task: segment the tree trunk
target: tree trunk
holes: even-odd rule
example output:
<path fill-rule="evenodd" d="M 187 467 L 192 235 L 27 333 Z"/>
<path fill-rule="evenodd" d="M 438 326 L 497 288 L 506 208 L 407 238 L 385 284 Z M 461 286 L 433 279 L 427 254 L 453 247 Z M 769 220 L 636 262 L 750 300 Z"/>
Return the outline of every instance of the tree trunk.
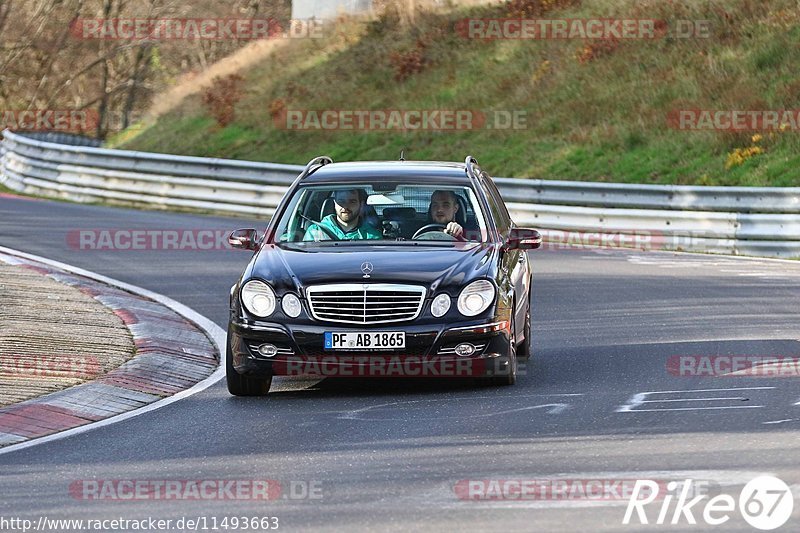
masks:
<path fill-rule="evenodd" d="M 127 93 L 126 99 L 123 110 L 122 122 L 122 128 L 125 129 L 130 125 L 130 115 L 134 107 L 138 90 L 141 82 L 145 75 L 151 59 L 151 47 L 148 45 L 143 45 L 138 48 L 132 77 L 130 87 Z"/>
<path fill-rule="evenodd" d="M 106 124 L 107 120 L 109 97 L 108 87 L 109 83 L 109 60 L 107 59 L 102 62 L 102 72 L 100 92 L 100 103 L 98 111 L 98 121 L 96 131 L 96 137 L 100 139 L 104 139 L 107 132 Z M 113 6 L 113 0 L 104 0 L 103 11 L 103 18 L 108 19 L 110 17 Z M 106 45 L 104 41 L 101 49 L 104 56 L 106 53 Z"/>

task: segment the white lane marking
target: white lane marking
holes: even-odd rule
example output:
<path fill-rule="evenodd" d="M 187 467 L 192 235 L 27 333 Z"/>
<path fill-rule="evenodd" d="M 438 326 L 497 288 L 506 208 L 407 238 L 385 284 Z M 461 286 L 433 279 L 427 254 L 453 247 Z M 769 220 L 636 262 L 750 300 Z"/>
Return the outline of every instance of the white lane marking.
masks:
<path fill-rule="evenodd" d="M 430 399 L 403 401 L 397 401 L 374 405 L 348 411 L 341 414 L 336 418 L 346 420 L 375 421 L 405 420 L 408 418 L 399 418 L 395 417 L 385 418 L 364 418 L 361 416 L 370 411 L 386 407 L 427 402 L 441 402 L 451 400 L 439 398 L 437 399 Z M 545 408 L 549 408 L 546 414 L 560 414 L 570 407 L 570 404 L 558 403 L 550 403 L 531 406 L 527 406 L 506 410 L 467 416 L 462 415 L 458 418 L 481 418 L 497 416 L 497 415 Z M 542 395 L 527 395 L 527 397 L 536 397 L 549 396 L 566 397 L 583 396 L 583 394 L 546 394 Z M 475 397 L 469 397 L 469 400 L 478 399 L 495 399 L 495 397 L 489 396 Z M 452 419 L 452 417 L 425 417 L 425 420 L 448 419 Z"/>
<path fill-rule="evenodd" d="M 737 276 L 742 277 L 753 278 L 757 278 L 765 280 L 769 280 L 773 279 L 778 280 L 784 280 L 791 277 L 791 276 L 785 274 L 777 273 L 769 273 L 753 272 L 748 273 L 738 273 Z"/>
<path fill-rule="evenodd" d="M 200 392 L 215 384 L 225 376 L 225 368 L 222 362 L 225 355 L 226 332 L 212 321 L 186 306 L 163 295 L 89 271 L 63 263 L 23 252 L 0 246 L 0 252 L 46 264 L 74 274 L 92 279 L 153 300 L 173 310 L 201 328 L 215 344 L 220 355 L 220 364 L 213 374 L 190 388 L 171 396 L 131 411 L 72 429 L 9 446 L 0 449 L 0 455 L 65 438 L 119 422 L 159 409 Z"/>
<path fill-rule="evenodd" d="M 648 403 L 665 403 L 671 401 L 704 401 L 735 400 L 741 401 L 746 399 L 741 397 L 731 398 L 727 397 L 699 398 L 687 397 L 689 398 L 678 398 L 648 399 L 656 395 L 667 394 L 683 394 L 717 392 L 726 392 L 748 390 L 772 390 L 776 387 L 741 387 L 739 388 L 699 389 L 660 391 L 653 391 L 637 393 L 630 397 L 627 403 L 617 408 L 615 412 L 648 412 L 671 411 L 708 410 L 734 409 L 753 408 L 764 408 L 760 405 L 734 406 L 694 407 L 674 408 L 652 409 L 637 409 L 637 407 Z"/>
<path fill-rule="evenodd" d="M 645 400 L 640 403 L 657 403 L 680 402 L 705 401 L 722 400 L 736 400 L 743 401 L 747 399 L 743 397 L 710 397 L 708 398 L 701 398 L 679 399 L 672 399 L 650 400 Z"/>
<path fill-rule="evenodd" d="M 786 419 L 782 420 L 772 421 L 763 422 L 764 425 L 779 424 L 790 422 L 800 421 L 800 419 Z"/>
<path fill-rule="evenodd" d="M 769 390 L 777 388 L 775 387 L 736 387 L 732 388 L 725 388 L 703 389 L 692 389 L 678 390 L 656 391 L 647 392 L 642 394 L 662 394 L 679 393 L 702 392 L 734 391 L 741 390 Z"/>
<path fill-rule="evenodd" d="M 462 415 L 458 418 L 476 418 L 493 417 L 498 415 L 537 409 L 544 408 L 549 408 L 546 414 L 559 414 L 569 408 L 571 404 L 554 403 L 533 406 L 529 406 L 475 415 L 466 416 Z M 347 420 L 374 421 L 407 420 L 404 418 L 393 417 L 387 418 L 361 418 L 363 414 L 376 409 L 414 402 L 392 402 L 368 407 L 357 410 L 351 411 L 336 418 Z M 452 419 L 452 417 L 424 417 L 425 420 Z"/>
<path fill-rule="evenodd" d="M 624 412 L 654 412 L 677 411 L 688 411 L 711 410 L 741 409 L 763 408 L 766 406 L 760 405 L 749 405 L 747 406 L 728 406 L 706 407 L 696 407 L 674 408 L 652 409 L 637 409 Z"/>

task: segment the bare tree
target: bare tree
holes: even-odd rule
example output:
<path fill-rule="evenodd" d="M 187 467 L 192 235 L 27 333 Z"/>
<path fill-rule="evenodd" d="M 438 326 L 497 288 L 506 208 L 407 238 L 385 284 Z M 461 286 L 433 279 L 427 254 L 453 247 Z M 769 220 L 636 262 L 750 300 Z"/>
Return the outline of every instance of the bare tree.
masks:
<path fill-rule="evenodd" d="M 56 62 L 66 49 L 65 45 L 71 31 L 71 25 L 78 17 L 83 7 L 83 0 L 77 0 L 74 9 L 73 15 L 70 20 L 70 24 L 65 24 L 55 42 L 55 45 L 51 47 L 51 53 L 49 53 L 40 71 L 36 76 L 39 81 L 29 100 L 28 109 L 34 107 L 40 92 L 43 89 L 50 78 L 53 68 Z"/>
<path fill-rule="evenodd" d="M 130 80 L 124 106 L 122 112 L 122 128 L 127 128 L 130 124 L 130 118 L 135 106 L 137 96 L 142 85 L 151 60 L 151 47 L 148 45 L 143 45 L 138 47 L 134 64 L 133 73 Z"/>
<path fill-rule="evenodd" d="M 10 12 L 12 1 L 10 0 L 0 0 L 0 32 L 1 34 L 8 18 Z"/>
<path fill-rule="evenodd" d="M 260 17 L 288 18 L 290 0 L 235 0 L 227 4 L 213 0 L 0 0 L 0 109 L 36 108 L 45 109 L 95 109 L 100 119 L 92 133 L 102 138 L 119 126 L 129 126 L 137 112 L 144 111 L 149 104 L 152 94 L 165 88 L 184 73 L 201 70 L 245 45 L 249 41 L 188 41 L 184 40 L 142 41 L 119 39 L 84 38 L 72 32 L 83 19 L 145 18 Z"/>

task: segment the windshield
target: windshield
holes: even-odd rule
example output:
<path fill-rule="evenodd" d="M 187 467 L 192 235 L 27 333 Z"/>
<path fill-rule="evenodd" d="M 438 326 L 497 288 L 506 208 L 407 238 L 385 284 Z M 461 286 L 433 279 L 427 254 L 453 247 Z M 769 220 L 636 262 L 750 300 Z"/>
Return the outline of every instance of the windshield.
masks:
<path fill-rule="evenodd" d="M 276 240 L 280 243 L 302 243 L 309 245 L 342 241 L 391 241 L 397 243 L 405 241 L 470 242 L 485 242 L 487 238 L 486 222 L 474 192 L 468 187 L 461 187 L 412 184 L 398 184 L 389 189 L 364 183 L 344 186 L 322 185 L 301 187 L 295 191 L 277 227 Z"/>

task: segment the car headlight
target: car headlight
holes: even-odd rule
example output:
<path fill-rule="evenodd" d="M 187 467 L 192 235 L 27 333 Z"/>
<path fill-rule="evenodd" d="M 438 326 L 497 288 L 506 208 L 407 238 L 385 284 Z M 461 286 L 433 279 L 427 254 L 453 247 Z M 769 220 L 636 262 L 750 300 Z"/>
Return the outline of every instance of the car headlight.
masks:
<path fill-rule="evenodd" d="M 440 294 L 433 299 L 431 306 L 431 312 L 433 316 L 438 318 L 442 316 L 447 313 L 451 306 L 451 297 L 447 294 Z"/>
<path fill-rule="evenodd" d="M 465 287 L 461 292 L 458 299 L 457 307 L 460 313 L 466 316 L 475 316 L 486 310 L 493 301 L 495 296 L 495 290 L 493 284 L 486 280 L 478 280 Z"/>
<path fill-rule="evenodd" d="M 285 314 L 290 317 L 294 318 L 298 317 L 301 311 L 301 304 L 299 298 L 291 293 L 289 293 L 282 297 L 282 308 Z"/>
<path fill-rule="evenodd" d="M 247 311 L 254 315 L 262 318 L 267 317 L 273 313 L 276 307 L 276 297 L 272 288 L 267 284 L 261 281 L 255 280 L 246 282 L 241 291 L 241 299 L 243 304 Z"/>

